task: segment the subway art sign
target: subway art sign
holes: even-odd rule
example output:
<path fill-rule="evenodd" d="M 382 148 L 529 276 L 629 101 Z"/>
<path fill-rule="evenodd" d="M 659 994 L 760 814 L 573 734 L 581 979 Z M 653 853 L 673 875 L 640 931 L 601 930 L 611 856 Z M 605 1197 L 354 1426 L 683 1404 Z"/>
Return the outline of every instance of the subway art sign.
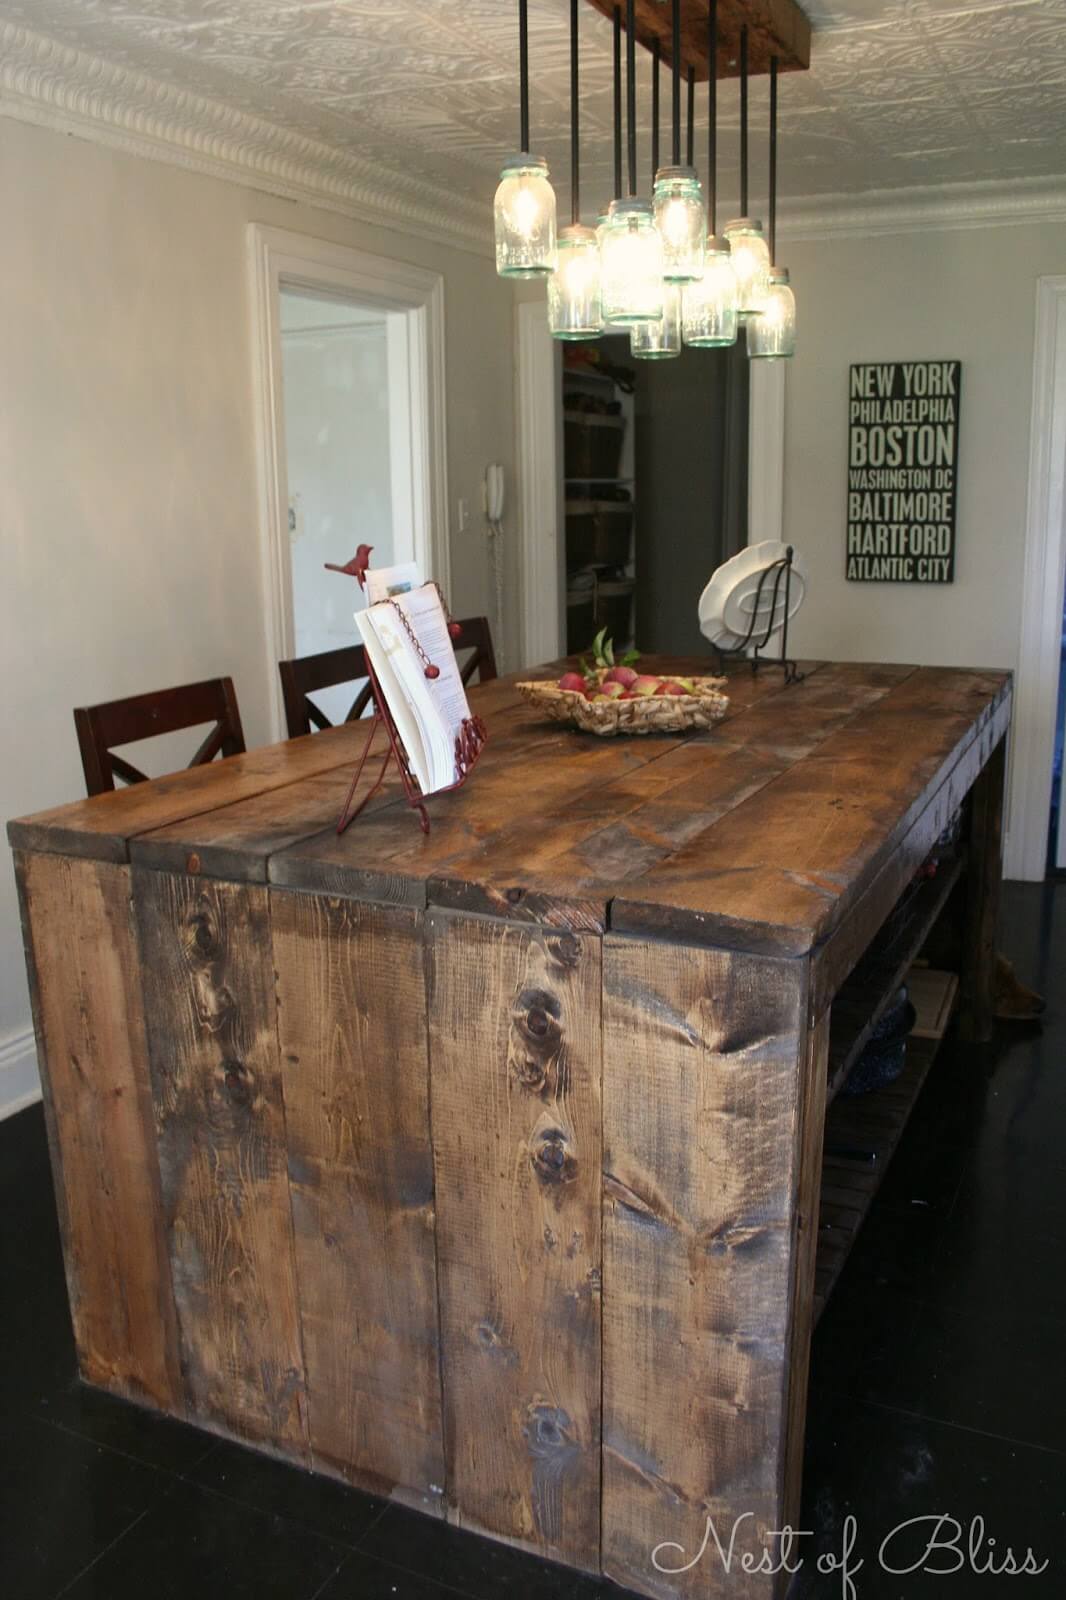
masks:
<path fill-rule="evenodd" d="M 949 583 L 954 576 L 959 404 L 961 364 L 958 360 L 857 364 L 850 368 L 846 578 L 862 582 Z"/>

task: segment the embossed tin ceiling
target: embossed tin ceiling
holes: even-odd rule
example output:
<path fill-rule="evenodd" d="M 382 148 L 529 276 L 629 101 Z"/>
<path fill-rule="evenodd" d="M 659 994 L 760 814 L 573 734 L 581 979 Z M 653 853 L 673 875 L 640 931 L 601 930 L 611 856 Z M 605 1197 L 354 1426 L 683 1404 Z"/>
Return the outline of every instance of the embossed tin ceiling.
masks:
<path fill-rule="evenodd" d="M 516 140 L 516 5 L 510 0 L 120 0 L 0 0 L 0 18 L 306 135 L 471 198 L 490 199 L 500 158 Z M 807 9 L 815 29 L 810 73 L 787 75 L 781 86 L 782 200 L 923 186 L 1066 174 L 1066 0 L 1027 0 L 959 6 L 947 0 L 812 0 Z M 568 53 L 566 0 L 530 0 L 534 148 L 548 156 L 565 200 L 567 161 Z M 610 24 L 590 7 L 582 9 L 584 192 L 591 208 L 609 194 L 611 161 Z M 722 194 L 736 192 L 736 85 L 722 88 Z M 753 84 L 753 194 L 762 194 L 766 85 Z M 649 57 L 642 67 L 642 170 L 648 162 Z M 704 150 L 701 104 L 697 156 Z"/>

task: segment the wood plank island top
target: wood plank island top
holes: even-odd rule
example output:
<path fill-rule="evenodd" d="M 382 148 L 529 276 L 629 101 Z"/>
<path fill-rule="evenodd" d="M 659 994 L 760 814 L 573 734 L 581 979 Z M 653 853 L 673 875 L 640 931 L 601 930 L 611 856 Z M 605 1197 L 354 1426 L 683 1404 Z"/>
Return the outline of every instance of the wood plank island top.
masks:
<path fill-rule="evenodd" d="M 823 1146 L 833 1064 L 852 1059 L 932 925 L 957 948 L 961 1027 L 982 1038 L 990 1027 L 1002 787 L 1012 688 L 1005 672 L 806 662 L 804 681 L 785 688 L 779 668 L 731 670 L 728 717 L 704 734 L 600 739 L 540 721 L 506 677 L 471 692 L 491 738 L 465 788 L 430 799 L 427 837 L 392 780 L 341 838 L 334 828 L 366 729 L 346 726 L 10 823 L 78 1363 L 86 1382 L 659 1600 L 782 1600 L 778 1529 L 798 1525 L 810 1329 L 859 1223 L 832 1235 L 836 1188 L 823 1182 Z M 861 1108 L 887 1155 L 929 1060 L 901 1079 L 891 1108 Z M 927 876 L 929 853 L 957 820 L 960 844 L 941 878 Z M 711 1520 L 723 1544 L 738 1529 L 732 1571 L 701 1557 Z M 707 662 L 650 659 L 646 668 L 677 675 Z"/>
<path fill-rule="evenodd" d="M 571 929 L 647 931 L 732 948 L 800 955 L 824 939 L 854 910 L 898 844 L 962 766 L 982 761 L 1007 726 L 1011 677 L 1004 672 L 884 665 L 804 663 L 805 680 L 785 688 L 778 668 L 731 667 L 729 713 L 713 730 L 693 735 L 603 739 L 543 722 L 513 689 L 516 679 L 557 673 L 561 662 L 472 689 L 472 706 L 488 720 L 491 740 L 465 788 L 431 799 L 432 832 L 423 837 L 393 782 L 342 837 L 333 830 L 364 731 L 341 727 L 8 824 L 12 846 L 421 907 L 436 905 Z M 647 671 L 706 670 L 706 661 L 649 657 Z"/>

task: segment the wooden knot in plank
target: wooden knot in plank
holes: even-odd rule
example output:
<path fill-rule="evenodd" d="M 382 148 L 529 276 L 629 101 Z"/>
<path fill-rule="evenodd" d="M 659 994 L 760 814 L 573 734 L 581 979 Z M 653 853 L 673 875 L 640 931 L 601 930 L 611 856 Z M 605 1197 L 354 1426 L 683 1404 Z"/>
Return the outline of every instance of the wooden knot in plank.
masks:
<path fill-rule="evenodd" d="M 564 1479 L 580 1456 L 580 1445 L 575 1436 L 572 1420 L 565 1410 L 542 1403 L 533 1403 L 528 1407 L 523 1433 L 533 1463 L 531 1506 L 535 1528 L 540 1537 L 550 1544 L 558 1543 L 562 1535 Z"/>
<path fill-rule="evenodd" d="M 581 955 L 581 942 L 572 934 L 565 934 L 556 938 L 550 938 L 547 942 L 547 950 L 550 957 L 559 965 L 567 969 L 572 969 L 576 967 Z"/>
<path fill-rule="evenodd" d="M 190 917 L 190 926 L 192 934 L 192 941 L 198 954 L 202 957 L 209 958 L 215 955 L 219 947 L 219 940 L 210 911 L 204 906 Z"/>
<path fill-rule="evenodd" d="M 512 1367 L 518 1364 L 518 1353 L 503 1337 L 499 1329 L 487 1320 L 479 1323 L 475 1329 L 475 1340 L 480 1350 L 506 1367 Z"/>
<path fill-rule="evenodd" d="M 552 1071 L 562 1048 L 561 1006 L 557 998 L 545 990 L 531 987 L 521 990 L 513 1005 L 509 1044 L 509 1069 L 518 1082 L 531 1091 L 538 1093 L 553 1091 Z"/>
<path fill-rule="evenodd" d="M 531 1153 L 531 1163 L 536 1174 L 542 1183 L 552 1186 L 564 1185 L 576 1180 L 579 1163 L 569 1149 L 566 1135 L 559 1128 L 546 1128 L 539 1133 Z"/>
<path fill-rule="evenodd" d="M 254 1081 L 253 1076 L 243 1062 L 230 1059 L 222 1062 L 222 1071 L 225 1088 L 231 1100 L 238 1104 L 246 1106 L 251 1104 L 254 1094 Z"/>

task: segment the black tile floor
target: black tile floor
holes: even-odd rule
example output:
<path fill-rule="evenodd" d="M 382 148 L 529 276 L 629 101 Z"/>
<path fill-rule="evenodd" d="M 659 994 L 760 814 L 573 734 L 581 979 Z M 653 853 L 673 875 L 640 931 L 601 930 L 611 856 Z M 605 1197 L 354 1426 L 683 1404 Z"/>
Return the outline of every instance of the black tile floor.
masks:
<path fill-rule="evenodd" d="M 798 1600 L 912 1600 L 932 1593 L 949 1600 L 1004 1595 L 1066 1595 L 1066 1012 L 1066 883 L 1007 887 L 1003 947 L 1051 1000 L 1044 1027 L 1004 1028 L 989 1047 L 948 1046 L 934 1068 L 880 1195 L 815 1337 L 800 1572 L 793 1591 Z M 0 1600 L 357 1600 L 502 1600 L 594 1600 L 622 1593 L 441 1525 L 81 1387 L 76 1379 L 41 1112 L 37 1106 L 0 1124 Z M 957 1519 L 965 1542 L 977 1517 L 978 1567 L 1002 1563 L 1007 1544 L 1051 1562 L 1042 1575 L 997 1576 L 961 1560 L 957 1547 L 929 1555 L 950 1577 L 921 1568 L 931 1522 L 939 1514 Z M 858 1519 L 850 1578 L 816 1568 L 839 1557 L 849 1515 Z M 877 1561 L 880 1542 L 896 1528 L 886 1552 L 891 1573 Z M 726 1594 L 708 1569 L 703 1594 Z"/>

